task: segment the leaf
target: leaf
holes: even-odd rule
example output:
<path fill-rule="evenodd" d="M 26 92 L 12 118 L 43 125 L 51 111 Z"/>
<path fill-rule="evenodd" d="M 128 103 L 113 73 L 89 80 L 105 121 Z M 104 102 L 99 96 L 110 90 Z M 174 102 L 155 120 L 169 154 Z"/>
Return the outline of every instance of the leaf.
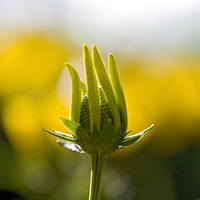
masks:
<path fill-rule="evenodd" d="M 71 77 L 72 81 L 72 96 L 71 105 L 70 116 L 70 120 L 78 122 L 80 122 L 81 103 L 81 85 L 80 78 L 76 70 L 73 66 L 68 63 L 65 63 L 66 67 L 67 67 Z"/>
<path fill-rule="evenodd" d="M 153 128 L 154 124 L 153 123 L 150 127 L 144 130 L 139 133 L 128 137 L 123 139 L 121 143 L 120 142 L 120 146 L 128 146 L 136 142 L 141 139 L 144 135 L 144 134 L 148 132 Z"/>
<path fill-rule="evenodd" d="M 108 101 L 109 106 L 114 120 L 114 126 L 115 130 L 117 130 L 120 128 L 121 124 L 120 116 L 118 107 L 117 102 L 115 98 L 114 92 L 112 87 L 111 82 L 104 64 L 102 60 L 101 56 L 96 46 L 94 44 L 93 49 L 93 54 L 94 64 L 99 81 L 105 94 Z"/>
<path fill-rule="evenodd" d="M 101 114 L 99 94 L 98 85 L 96 75 L 94 69 L 93 63 L 90 51 L 87 45 L 84 45 L 84 58 L 85 70 L 87 86 L 89 102 L 90 116 L 90 122 L 91 134 L 93 131 L 95 125 L 98 131 L 100 130 L 101 118 Z"/>
<path fill-rule="evenodd" d="M 43 128 L 41 129 L 45 131 L 59 140 L 70 143 L 75 143 L 78 141 L 74 139 L 75 138 L 70 137 L 66 134 L 59 135 L 61 134 L 57 133 L 54 133 Z"/>

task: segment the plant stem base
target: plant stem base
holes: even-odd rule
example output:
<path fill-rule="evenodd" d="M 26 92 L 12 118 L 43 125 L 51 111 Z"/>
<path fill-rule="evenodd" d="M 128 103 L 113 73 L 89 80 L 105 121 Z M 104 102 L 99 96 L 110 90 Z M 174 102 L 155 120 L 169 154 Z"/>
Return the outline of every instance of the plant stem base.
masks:
<path fill-rule="evenodd" d="M 100 154 L 96 151 L 95 151 L 90 155 L 91 157 L 91 170 L 90 185 L 89 200 L 99 200 L 100 198 L 101 187 L 102 177 L 104 163 L 105 157 L 104 155 Z"/>

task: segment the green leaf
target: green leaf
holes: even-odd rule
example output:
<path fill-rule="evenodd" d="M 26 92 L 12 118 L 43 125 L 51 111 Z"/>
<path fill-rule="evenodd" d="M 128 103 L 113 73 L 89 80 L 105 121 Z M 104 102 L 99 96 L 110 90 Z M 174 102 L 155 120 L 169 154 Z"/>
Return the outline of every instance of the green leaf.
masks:
<path fill-rule="evenodd" d="M 123 139 L 121 143 L 120 142 L 120 146 L 128 146 L 136 142 L 141 139 L 144 135 L 144 134 L 148 132 L 153 128 L 154 124 L 153 123 L 150 127 L 144 130 L 139 133 L 128 137 Z"/>
<path fill-rule="evenodd" d="M 87 45 L 84 45 L 84 59 L 85 67 L 86 81 L 87 85 L 89 102 L 90 114 L 90 123 L 91 133 L 92 133 L 95 125 L 98 131 L 100 130 L 101 118 L 100 102 L 99 95 L 98 85 L 96 75 L 94 69 L 93 63 L 90 51 Z"/>
<path fill-rule="evenodd" d="M 69 131 L 74 135 L 76 135 L 76 131 L 77 129 L 80 125 L 80 124 L 74 121 L 63 118 L 64 117 L 59 117 L 62 122 Z"/>
<path fill-rule="evenodd" d="M 114 120 L 114 126 L 115 130 L 118 130 L 120 128 L 121 124 L 120 116 L 118 107 L 117 102 L 115 98 L 114 92 L 112 87 L 111 82 L 104 64 L 102 60 L 101 56 L 96 46 L 94 44 L 93 49 L 93 55 L 94 63 L 98 78 L 104 92 L 108 101 L 109 106 Z"/>
<path fill-rule="evenodd" d="M 81 80 L 81 87 L 82 97 L 84 97 L 87 91 L 86 86 L 83 80 Z"/>
<path fill-rule="evenodd" d="M 72 137 L 71 137 L 67 134 L 61 133 L 63 134 L 55 133 L 47 130 L 43 128 L 41 129 L 45 131 L 48 133 L 58 139 L 65 142 L 71 143 L 75 143 L 78 141 L 76 140 Z"/>
<path fill-rule="evenodd" d="M 65 63 L 66 67 L 67 67 L 71 77 L 72 81 L 72 95 L 71 106 L 70 115 L 69 119 L 73 121 L 80 122 L 81 103 L 81 85 L 80 78 L 76 70 L 73 66 L 68 63 Z"/>
<path fill-rule="evenodd" d="M 123 132 L 123 136 L 127 129 L 127 121 L 128 123 L 127 116 L 127 112 L 125 99 L 123 90 L 121 81 L 117 64 L 115 59 L 113 55 L 114 54 L 109 54 L 109 58 L 108 62 L 109 72 L 110 77 L 112 86 L 114 91 L 117 102 L 122 115 L 123 122 L 122 127 L 123 125 L 122 129 L 124 133 Z"/>

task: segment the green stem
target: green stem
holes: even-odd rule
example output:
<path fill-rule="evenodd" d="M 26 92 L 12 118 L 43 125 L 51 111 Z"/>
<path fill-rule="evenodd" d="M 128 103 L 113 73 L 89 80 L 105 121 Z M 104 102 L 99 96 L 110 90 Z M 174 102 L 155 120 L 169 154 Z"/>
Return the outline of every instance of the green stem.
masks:
<path fill-rule="evenodd" d="M 103 168 L 104 164 L 105 156 L 100 154 L 96 151 L 91 154 L 91 172 L 90 183 L 90 187 L 89 200 L 99 200 L 100 198 L 101 184 Z"/>

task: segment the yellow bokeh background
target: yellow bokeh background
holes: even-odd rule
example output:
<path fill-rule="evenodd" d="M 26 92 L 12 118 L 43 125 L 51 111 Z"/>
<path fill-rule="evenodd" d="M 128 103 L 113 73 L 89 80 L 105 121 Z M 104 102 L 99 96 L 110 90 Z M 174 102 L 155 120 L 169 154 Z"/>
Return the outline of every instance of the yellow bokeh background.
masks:
<path fill-rule="evenodd" d="M 75 185 L 75 179 L 80 185 L 84 185 L 83 179 L 79 179 L 88 165 L 79 163 L 86 162 L 73 157 L 72 153 L 63 149 L 57 144 L 55 139 L 41 130 L 41 127 L 51 130 L 55 129 L 61 131 L 66 132 L 66 130 L 59 120 L 59 115 L 68 118 L 70 106 L 70 99 L 60 100 L 58 93 L 58 82 L 64 67 L 64 62 L 69 62 L 77 57 L 83 56 L 75 43 L 67 43 L 61 39 L 54 38 L 50 38 L 47 32 L 39 33 L 34 31 L 30 34 L 25 33 L 18 36 L 10 42 L 5 42 L 0 48 L 0 94 L 1 108 L 0 106 L 2 141 L 10 147 L 15 155 L 15 159 L 17 159 L 19 174 L 23 173 L 24 169 L 27 175 L 32 168 L 30 163 L 35 163 L 36 168 L 41 170 L 41 177 L 46 168 L 51 172 L 48 162 L 57 169 L 55 162 L 61 163 L 61 169 L 50 174 L 57 174 L 57 179 L 60 180 L 70 188 Z M 168 158 L 179 155 L 192 145 L 199 150 L 200 146 L 199 120 L 200 118 L 200 60 L 197 53 L 186 51 L 170 61 L 162 60 L 158 60 L 124 57 L 116 58 L 118 62 L 126 100 L 127 104 L 129 125 L 127 130 L 135 130 L 128 135 L 137 133 L 154 123 L 155 127 L 141 141 L 130 147 L 125 148 L 115 153 L 113 157 L 120 160 L 132 159 L 141 155 L 143 151 L 152 156 L 164 158 Z M 48 199 L 55 199 L 59 197 L 59 191 L 63 191 L 63 185 L 51 190 L 47 188 L 39 190 L 35 189 L 35 185 L 26 176 L 25 180 L 12 185 L 5 185 L 1 183 L 2 188 L 14 189 L 25 196 L 35 195 L 36 199 L 43 199 L 47 193 Z M 71 164 L 67 163 L 69 158 L 76 164 L 83 166 L 74 173 L 74 177 L 70 177 L 69 172 L 67 175 L 71 183 L 65 183 L 60 174 L 62 170 L 63 166 L 67 165 L 72 170 Z M 75 195 L 78 200 L 82 194 L 87 195 L 87 186 L 85 191 L 80 189 L 80 195 Z M 63 157 L 68 157 L 66 163 L 63 161 L 57 161 Z M 116 179 L 120 182 L 115 182 L 115 184 L 125 184 L 125 181 Z M 113 169 L 113 177 L 120 175 Z M 67 92 L 71 85 L 69 84 L 65 86 Z M 2 157 L 7 156 L 7 154 L 0 153 Z M 66 193 L 66 197 L 73 197 Z M 66 104 L 61 103 L 66 100 Z"/>

